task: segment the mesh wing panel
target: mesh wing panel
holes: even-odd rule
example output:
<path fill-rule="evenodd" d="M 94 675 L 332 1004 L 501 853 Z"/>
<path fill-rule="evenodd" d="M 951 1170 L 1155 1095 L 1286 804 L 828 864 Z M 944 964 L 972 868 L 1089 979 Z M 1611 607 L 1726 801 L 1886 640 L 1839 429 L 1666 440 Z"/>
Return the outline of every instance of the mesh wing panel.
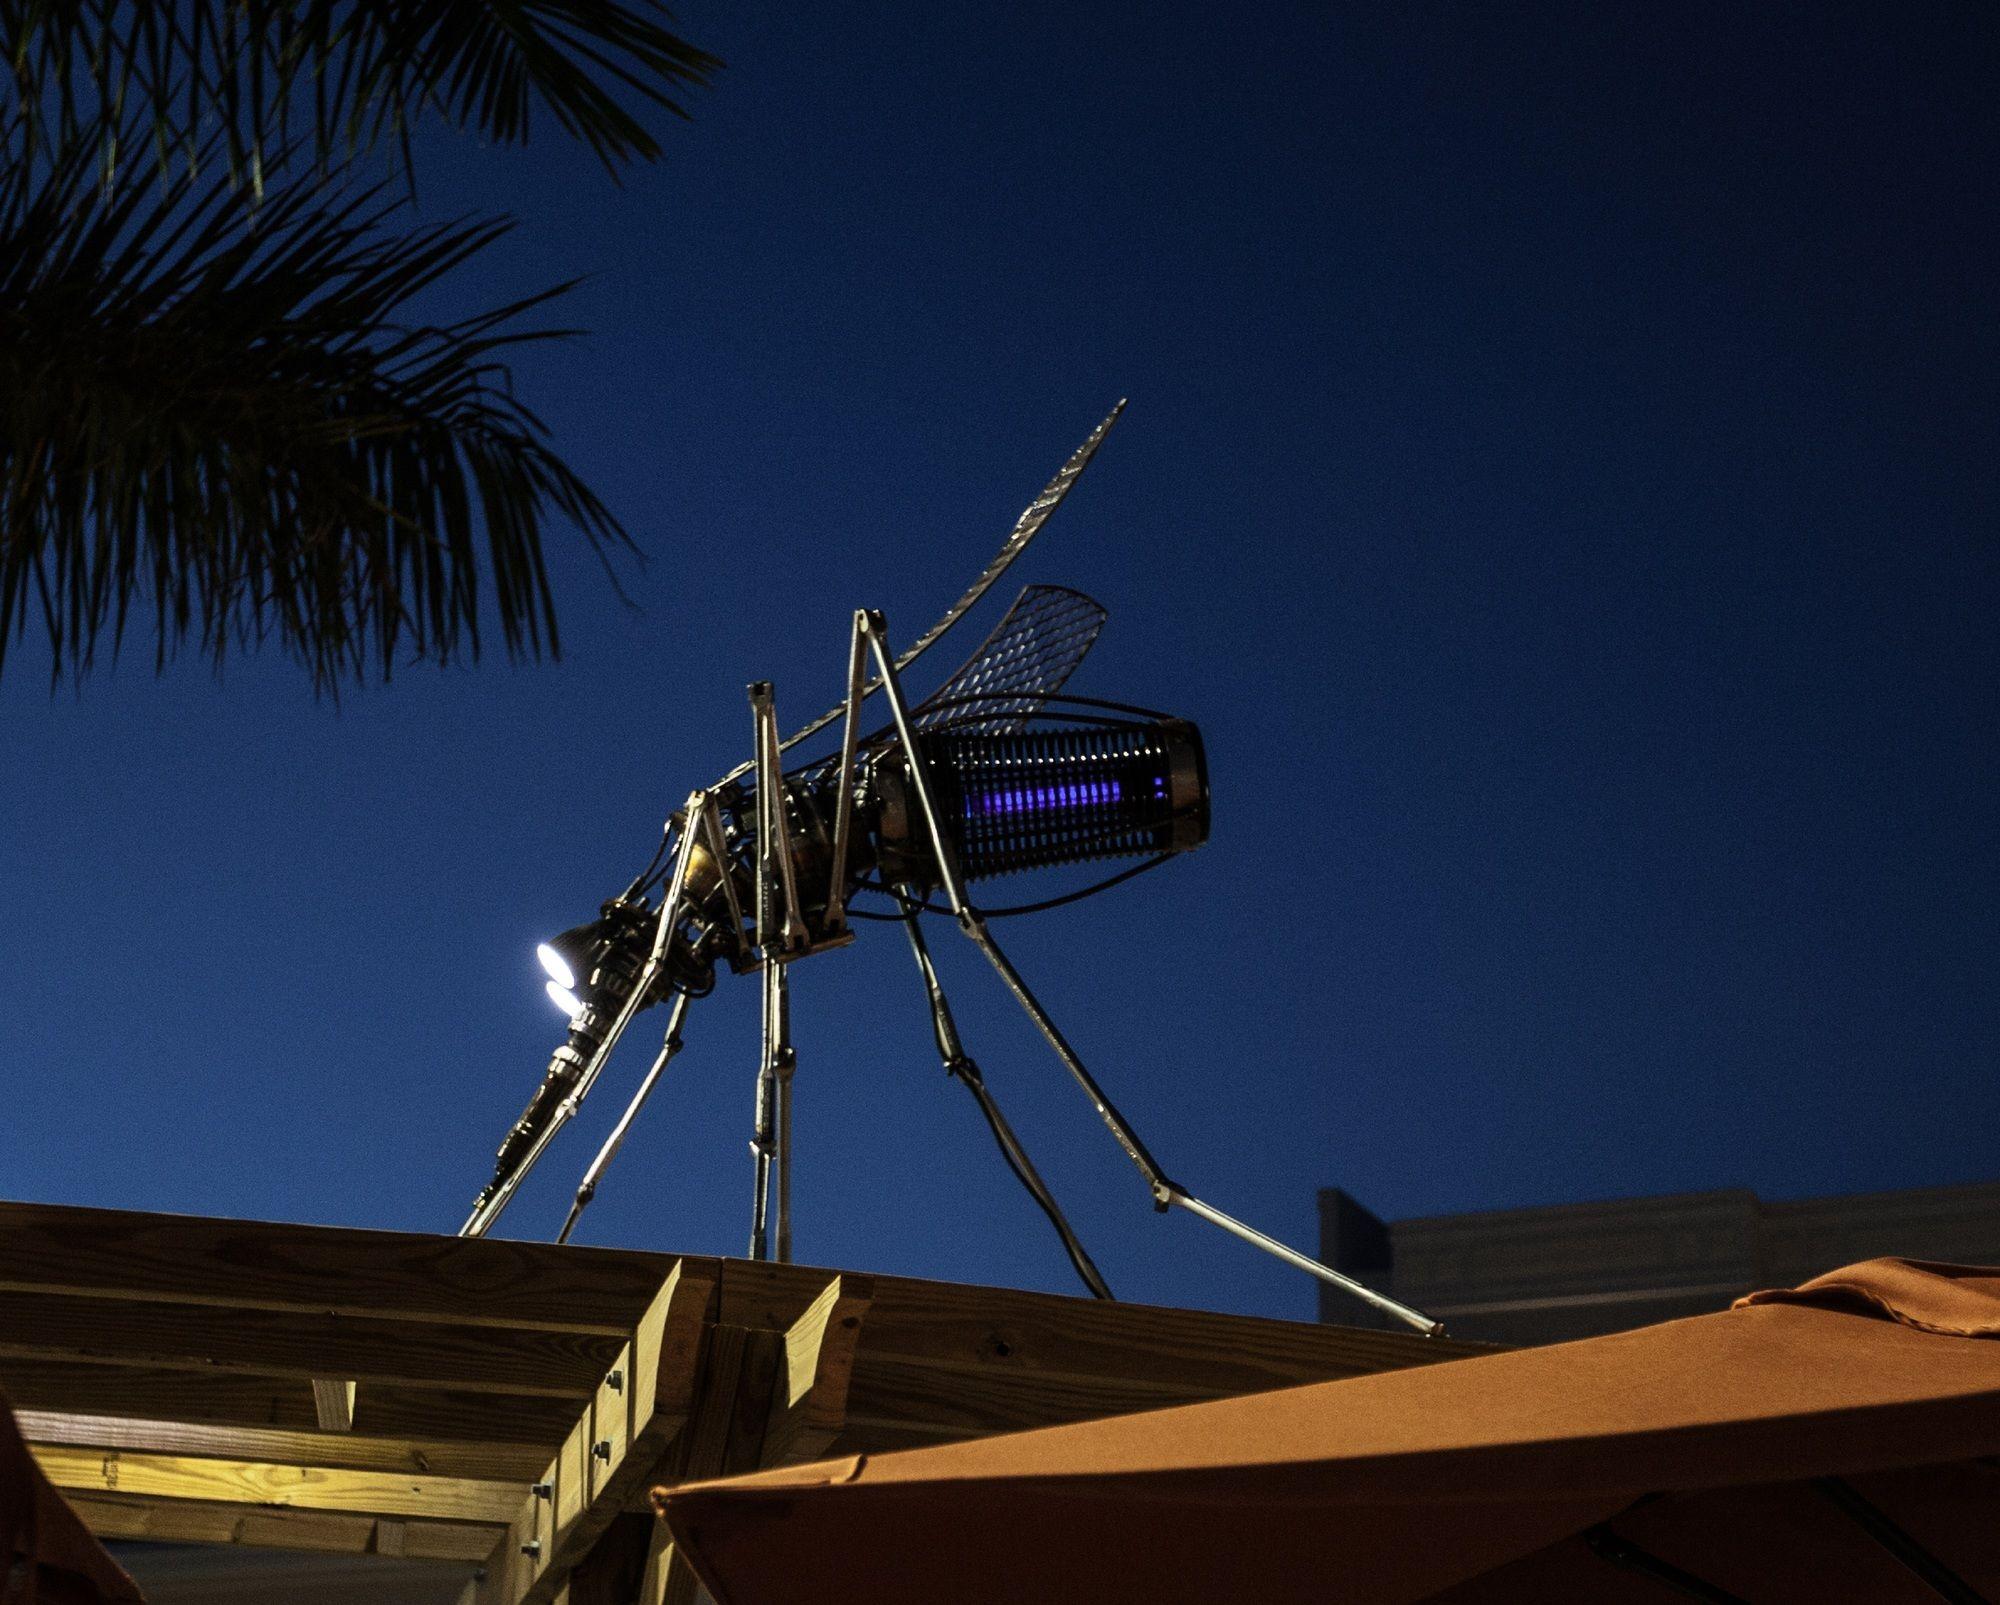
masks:
<path fill-rule="evenodd" d="M 1085 594 L 1062 586 L 1035 585 L 1025 588 L 986 640 L 959 670 L 915 710 L 918 728 L 932 727 L 949 720 L 955 729 L 978 734 L 996 734 L 1014 730 L 1039 711 L 1045 699 L 1061 688 L 1093 646 L 1108 617 L 1106 609 Z"/>

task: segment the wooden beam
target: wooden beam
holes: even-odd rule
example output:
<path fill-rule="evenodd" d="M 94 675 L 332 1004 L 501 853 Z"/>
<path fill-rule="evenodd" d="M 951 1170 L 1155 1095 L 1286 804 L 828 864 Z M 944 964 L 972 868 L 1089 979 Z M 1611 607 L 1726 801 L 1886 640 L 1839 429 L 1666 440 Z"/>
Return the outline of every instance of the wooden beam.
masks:
<path fill-rule="evenodd" d="M 343 1381 L 314 1377 L 310 1383 L 313 1395 L 318 1428 L 323 1432 L 342 1433 L 352 1431 L 358 1383 L 351 1380 Z"/>
<path fill-rule="evenodd" d="M 464 1521 L 491 1524 L 507 1520 L 518 1506 L 522 1491 L 517 1484 L 122 1451 L 101 1451 L 42 1445 L 31 1448 L 37 1463 L 56 1487 L 96 1493 L 120 1493 L 162 1500 L 182 1500 L 355 1513 L 382 1517 Z"/>
<path fill-rule="evenodd" d="M 25 1203 L 0 1203 L 0 1289 L 209 1304 L 246 1309 L 318 1311 L 385 1319 L 411 1319 L 623 1337 L 630 1331 L 671 1262 L 658 1256 L 572 1246 L 138 1213 Z"/>
<path fill-rule="evenodd" d="M 508 1605 L 549 1602 L 680 1435 L 705 1394 L 703 1352 L 716 1301 L 716 1278 L 709 1261 L 678 1261 L 636 1323 L 630 1340 L 543 1476 L 543 1490 L 517 1510 L 507 1539 L 498 1547 L 484 1598 L 504 1599 Z"/>
<path fill-rule="evenodd" d="M 500 1529 L 485 1525 L 416 1521 L 384 1521 L 367 1515 L 244 1506 L 240 1503 L 154 1502 L 122 1495 L 69 1491 L 64 1498 L 99 1538 L 161 1542 L 246 1545 L 254 1547 L 354 1554 L 381 1554 L 384 1530 L 394 1529 L 390 1552 L 412 1559 L 478 1563 L 490 1554 Z"/>
<path fill-rule="evenodd" d="M 835 1276 L 786 1332 L 761 1450 L 761 1464 L 769 1466 L 809 1461 L 824 1456 L 847 1426 L 849 1392 L 863 1320 L 873 1297 L 872 1279 L 851 1275 Z"/>
<path fill-rule="evenodd" d="M 623 1513 L 617 1515 L 580 1564 L 550 1596 L 550 1605 L 556 1605 L 566 1591 L 570 1605 L 632 1605 L 641 1587 L 654 1537 L 662 1524 L 649 1512 L 643 1514 Z"/>
<path fill-rule="evenodd" d="M 330 1435 L 313 1432 L 67 1414 L 60 1412 L 23 1409 L 15 1412 L 22 1434 L 30 1443 L 85 1449 L 112 1450 L 447 1477 L 527 1485 L 538 1476 L 547 1458 L 544 1446 L 382 1438 L 352 1433 Z"/>
<path fill-rule="evenodd" d="M 577 1477 L 567 1454 L 552 1467 L 553 1490 L 542 1511 L 526 1507 L 495 1552 L 475 1605 L 560 1605 L 562 1591 L 607 1524 L 636 1503 L 639 1491 L 651 1480 L 677 1481 L 756 1463 L 770 1413 L 770 1402 L 781 1365 L 782 1334 L 711 1324 L 697 1358 L 650 1367 L 662 1386 L 673 1379 L 672 1403 L 681 1423 L 671 1439 L 640 1431 L 616 1468 L 595 1483 L 592 1503 L 579 1510 L 565 1496 Z M 650 1602 L 692 1605 L 692 1572 L 670 1547 L 653 1546 L 639 1597 Z M 660 1323 L 659 1353 L 664 1356 L 677 1346 L 670 1335 L 679 1323 L 671 1317 Z M 717 1290 L 710 1282 L 703 1287 L 703 1322 L 713 1320 Z M 538 1520 L 547 1520 L 550 1540 L 537 1545 Z M 642 1326 L 638 1344 L 642 1353 L 652 1352 Z M 825 1313 L 831 1318 L 838 1299 L 828 1300 Z M 671 1310 L 675 1289 L 662 1289 Z"/>
<path fill-rule="evenodd" d="M 945 1364 L 1088 1380 L 1127 1377 L 1219 1395 L 1246 1393 L 1491 1353 L 1492 1345 L 1341 1327 L 877 1275 L 868 1314 L 869 1352 Z M 728 1260 L 722 1263 L 719 1322 L 784 1331 L 838 1272 L 770 1262 Z"/>
<path fill-rule="evenodd" d="M 819 1293 L 795 1314 L 782 1333 L 720 1324 L 713 1333 L 701 1404 L 674 1457 L 660 1468 L 660 1481 L 677 1483 L 748 1470 L 809 1452 L 814 1443 L 837 1436 L 843 1424 L 846 1382 L 872 1290 L 871 1278 L 844 1275 L 824 1278 Z M 659 1525 L 638 1595 L 641 1605 L 695 1605 L 706 1598 L 692 1568 L 663 1525 Z"/>
<path fill-rule="evenodd" d="M 779 1372 L 781 1340 L 777 1333 L 721 1324 L 712 1332 L 701 1404 L 669 1463 L 661 1467 L 661 1481 L 677 1483 L 714 1477 L 738 1466 L 750 1470 L 757 1452 L 747 1441 L 751 1429 L 761 1433 L 767 1423 Z M 687 1558 L 674 1544 L 661 1523 L 662 1539 L 650 1554 L 639 1597 L 641 1605 L 694 1605 L 705 1596 Z"/>
<path fill-rule="evenodd" d="M 369 1318 L 322 1311 L 281 1312 L 151 1300 L 132 1302 L 97 1296 L 0 1291 L 0 1368 L 10 1359 L 132 1364 L 165 1369 L 238 1372 L 312 1380 L 330 1378 L 403 1387 L 433 1386 L 575 1400 L 590 1398 L 623 1337 Z"/>
<path fill-rule="evenodd" d="M 666 1524 L 656 1517 L 653 1538 L 637 1599 L 637 1605 L 694 1605 L 700 1594 L 700 1586 L 686 1557 L 680 1553 Z"/>
<path fill-rule="evenodd" d="M 1140 1375 L 1083 1377 L 998 1366 L 945 1366 L 867 1351 L 854 1358 L 846 1403 L 854 1430 L 870 1439 L 878 1430 L 966 1438 L 1198 1402 L 1227 1395 L 1227 1391 L 1157 1383 Z"/>
<path fill-rule="evenodd" d="M 0 1360 L 0 1387 L 19 1407 L 70 1413 L 316 1431 L 318 1420 L 308 1380 L 64 1361 Z M 434 1439 L 535 1444 L 544 1459 L 576 1418 L 576 1400 L 370 1384 L 357 1398 L 354 1431 L 372 1436 L 423 1441 Z"/>

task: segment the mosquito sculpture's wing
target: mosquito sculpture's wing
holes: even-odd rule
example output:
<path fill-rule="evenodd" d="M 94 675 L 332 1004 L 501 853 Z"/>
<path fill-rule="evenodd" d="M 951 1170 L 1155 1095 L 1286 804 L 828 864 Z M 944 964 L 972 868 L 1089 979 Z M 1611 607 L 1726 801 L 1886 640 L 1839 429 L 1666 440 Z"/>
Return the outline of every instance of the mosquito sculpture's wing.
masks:
<path fill-rule="evenodd" d="M 968 612 L 1023 552 L 1090 463 L 1127 403 L 1122 398 L 1023 512 L 995 557 L 943 616 L 896 659 L 896 670 L 899 676 Z M 780 742 L 780 751 L 787 750 L 823 730 L 845 712 L 845 700 Z M 754 759 L 741 765 L 717 782 L 718 787 L 740 779 L 755 767 Z M 880 689 L 882 681 L 878 677 L 864 683 L 863 698 Z"/>
<path fill-rule="evenodd" d="M 1099 603 L 1081 592 L 1062 586 L 1035 585 L 1025 588 L 998 625 L 964 665 L 915 710 L 918 728 L 949 721 L 957 728 L 990 734 L 1018 728 L 1066 683 L 1099 636 L 1109 615 Z"/>

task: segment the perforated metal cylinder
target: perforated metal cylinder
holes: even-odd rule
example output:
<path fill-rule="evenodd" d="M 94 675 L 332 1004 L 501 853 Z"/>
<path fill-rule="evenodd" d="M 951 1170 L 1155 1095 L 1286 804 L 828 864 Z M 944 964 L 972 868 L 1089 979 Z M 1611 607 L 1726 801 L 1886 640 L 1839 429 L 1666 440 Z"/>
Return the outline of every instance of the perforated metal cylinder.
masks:
<path fill-rule="evenodd" d="M 1190 722 L 1166 719 L 1155 723 L 1063 726 L 994 734 L 946 729 L 918 736 L 963 876 L 967 881 L 1041 867 L 1189 849 L 1205 841 L 1208 828 L 1207 776 L 1200 734 Z"/>

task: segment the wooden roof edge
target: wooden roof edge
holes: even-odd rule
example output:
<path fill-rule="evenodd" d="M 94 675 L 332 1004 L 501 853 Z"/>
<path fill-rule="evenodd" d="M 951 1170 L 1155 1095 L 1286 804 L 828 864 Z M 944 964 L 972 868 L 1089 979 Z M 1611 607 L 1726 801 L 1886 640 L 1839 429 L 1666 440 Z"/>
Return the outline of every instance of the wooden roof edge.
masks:
<path fill-rule="evenodd" d="M 783 1330 L 797 1320 L 832 1276 L 868 1274 L 873 1285 L 874 1332 L 897 1329 L 906 1314 L 928 1326 L 953 1313 L 977 1321 L 999 1310 L 1017 1319 L 1043 1315 L 1073 1330 L 1114 1338 L 1119 1331 L 1172 1327 L 1183 1344 L 1207 1340 L 1233 1349 L 1254 1331 L 1266 1346 L 1376 1353 L 1383 1366 L 1485 1352 L 1454 1340 L 1164 1306 L 1103 1302 L 1072 1296 L 813 1266 L 569 1245 L 0 1201 L 0 1289 L 72 1297 L 247 1309 L 622 1338 L 630 1333 L 676 1264 L 698 1267 L 718 1281 L 721 1320 L 755 1329 Z"/>

